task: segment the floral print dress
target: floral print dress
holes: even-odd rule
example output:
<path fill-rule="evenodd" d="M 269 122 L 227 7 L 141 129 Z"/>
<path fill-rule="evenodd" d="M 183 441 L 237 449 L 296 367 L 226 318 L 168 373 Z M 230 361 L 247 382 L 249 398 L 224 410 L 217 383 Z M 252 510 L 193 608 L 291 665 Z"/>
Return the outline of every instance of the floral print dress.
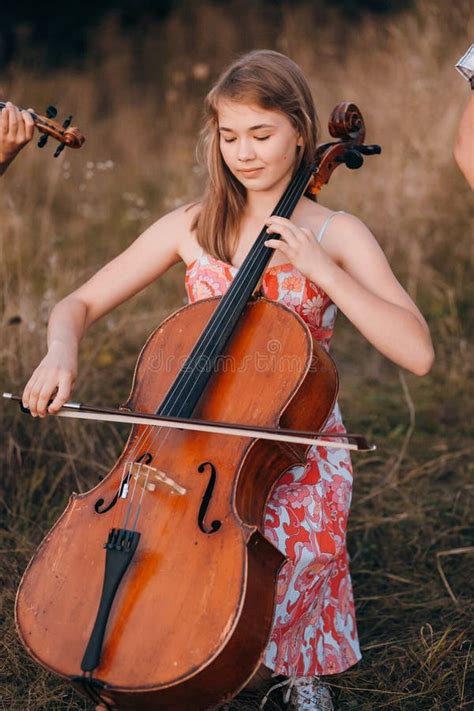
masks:
<path fill-rule="evenodd" d="M 348 450 L 312 446 L 309 451 L 306 466 L 296 465 L 284 472 L 274 488 L 265 513 L 265 536 L 289 559 L 280 573 L 277 585 L 277 597 L 273 628 L 263 662 L 276 673 L 288 676 L 318 676 L 342 672 L 361 658 L 356 626 L 354 604 L 345 538 L 352 490 L 352 467 Z M 307 279 L 289 263 L 268 267 L 262 278 L 262 292 L 268 298 L 282 302 L 299 314 L 314 335 L 329 351 L 337 310 L 325 292 Z M 202 252 L 186 269 L 185 285 L 190 302 L 225 294 L 238 269 Z M 346 432 L 337 403 L 325 426 L 328 431 Z M 338 213 L 332 213 L 316 238 L 320 241 L 330 220 Z"/>

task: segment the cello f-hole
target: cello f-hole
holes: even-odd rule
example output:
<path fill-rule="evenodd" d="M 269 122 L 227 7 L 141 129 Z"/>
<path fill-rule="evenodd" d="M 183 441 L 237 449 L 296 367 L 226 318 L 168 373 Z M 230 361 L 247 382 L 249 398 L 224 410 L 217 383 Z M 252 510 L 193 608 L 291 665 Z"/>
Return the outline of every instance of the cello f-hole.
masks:
<path fill-rule="evenodd" d="M 216 467 L 210 462 L 205 462 L 199 465 L 198 471 L 203 474 L 208 466 L 210 469 L 209 481 L 203 496 L 202 499 L 198 514 L 198 526 L 203 533 L 212 534 L 218 531 L 223 523 L 219 520 L 213 520 L 211 523 L 209 528 L 206 527 L 204 520 L 211 501 L 214 490 L 217 477 Z"/>

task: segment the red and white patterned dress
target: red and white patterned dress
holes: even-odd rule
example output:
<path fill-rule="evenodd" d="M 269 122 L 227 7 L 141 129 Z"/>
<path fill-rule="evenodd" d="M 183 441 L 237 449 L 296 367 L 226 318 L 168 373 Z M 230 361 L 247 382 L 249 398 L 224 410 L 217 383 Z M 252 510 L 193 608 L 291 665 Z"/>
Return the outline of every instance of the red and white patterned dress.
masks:
<path fill-rule="evenodd" d="M 267 667 L 285 676 L 317 676 L 341 672 L 353 665 L 361 658 L 356 626 L 354 604 L 345 537 L 352 490 L 352 469 L 350 457 L 346 450 L 311 446 L 306 466 L 297 465 L 287 470 L 277 482 L 267 506 L 265 517 L 265 535 L 289 560 L 280 573 L 277 588 L 277 601 L 271 637 L 263 660 Z M 267 298 L 283 302 L 299 314 L 322 345 L 328 349 L 333 332 L 337 309 L 323 290 L 306 278 L 289 263 L 267 268 L 262 279 L 262 291 Z M 186 269 L 185 285 L 190 302 L 225 294 L 238 269 L 202 252 Z M 326 425 L 327 431 L 346 432 L 337 403 Z M 332 213 L 317 237 L 320 242 L 330 219 L 337 213 Z"/>

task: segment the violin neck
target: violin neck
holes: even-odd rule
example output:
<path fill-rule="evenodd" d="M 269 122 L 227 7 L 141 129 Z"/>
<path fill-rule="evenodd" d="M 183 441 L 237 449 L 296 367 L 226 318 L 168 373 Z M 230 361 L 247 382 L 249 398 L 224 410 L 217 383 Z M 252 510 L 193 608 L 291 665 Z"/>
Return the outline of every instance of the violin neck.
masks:
<path fill-rule="evenodd" d="M 40 118 L 35 112 L 31 111 L 29 111 L 20 107 L 18 107 L 19 111 L 28 111 L 28 112 L 32 117 L 35 120 L 39 118 Z M 6 102 L 0 102 L 0 110 L 4 109 L 6 106 Z"/>

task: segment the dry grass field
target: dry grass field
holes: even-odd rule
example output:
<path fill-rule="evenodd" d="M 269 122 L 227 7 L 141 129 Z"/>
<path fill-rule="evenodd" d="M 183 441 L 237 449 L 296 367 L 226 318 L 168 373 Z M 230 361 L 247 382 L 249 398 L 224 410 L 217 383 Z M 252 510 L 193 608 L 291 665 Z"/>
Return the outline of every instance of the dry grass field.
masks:
<path fill-rule="evenodd" d="M 421 379 L 401 371 L 378 354 L 340 314 L 332 350 L 341 374 L 341 404 L 348 430 L 364 432 L 378 447 L 375 453 L 354 457 L 355 483 L 348 538 L 364 660 L 345 674 L 329 678 L 339 710 L 448 711 L 471 708 L 473 580 L 472 499 L 472 297 L 472 195 L 451 158 L 456 127 L 468 89 L 453 67 L 473 37 L 469 1 L 417 0 L 415 8 L 397 16 L 361 19 L 356 26 L 341 23 L 335 10 L 316 11 L 311 3 L 285 6 L 277 15 L 265 14 L 257 3 L 232 0 L 225 4 L 197 3 L 195 11 L 172 13 L 164 23 L 124 36 L 112 19 L 96 29 L 83 67 L 46 73 L 17 59 L 0 78 L 0 96 L 40 110 L 56 101 L 61 112 L 72 112 L 88 140 L 80 152 L 65 151 L 60 159 L 52 160 L 52 145 L 41 151 L 29 145 L 0 183 L 1 390 L 19 392 L 44 352 L 46 319 L 53 304 L 131 242 L 152 221 L 175 206 L 198 197 L 204 180 L 194 151 L 201 121 L 202 97 L 222 66 L 239 53 L 255 47 L 275 48 L 292 56 L 304 69 L 313 90 L 325 140 L 329 113 L 341 99 L 357 102 L 366 118 L 368 141 L 382 144 L 382 156 L 370 158 L 357 174 L 340 168 L 320 198 L 325 205 L 355 213 L 372 228 L 400 279 L 428 318 L 437 355 L 433 372 Z M 25 417 L 10 403 L 1 403 L 0 654 L 0 710 L 13 711 L 90 709 L 89 704 L 30 660 L 16 637 L 13 619 L 14 596 L 21 574 L 39 542 L 65 506 L 69 492 L 90 489 L 110 468 L 126 438 L 126 428 L 53 419 L 39 421 Z M 137 355 L 149 332 L 169 313 L 184 302 L 183 268 L 179 266 L 91 329 L 83 343 L 75 400 L 114 405 L 126 400 Z M 247 698 L 232 705 L 243 709 L 259 708 L 257 702 Z"/>

